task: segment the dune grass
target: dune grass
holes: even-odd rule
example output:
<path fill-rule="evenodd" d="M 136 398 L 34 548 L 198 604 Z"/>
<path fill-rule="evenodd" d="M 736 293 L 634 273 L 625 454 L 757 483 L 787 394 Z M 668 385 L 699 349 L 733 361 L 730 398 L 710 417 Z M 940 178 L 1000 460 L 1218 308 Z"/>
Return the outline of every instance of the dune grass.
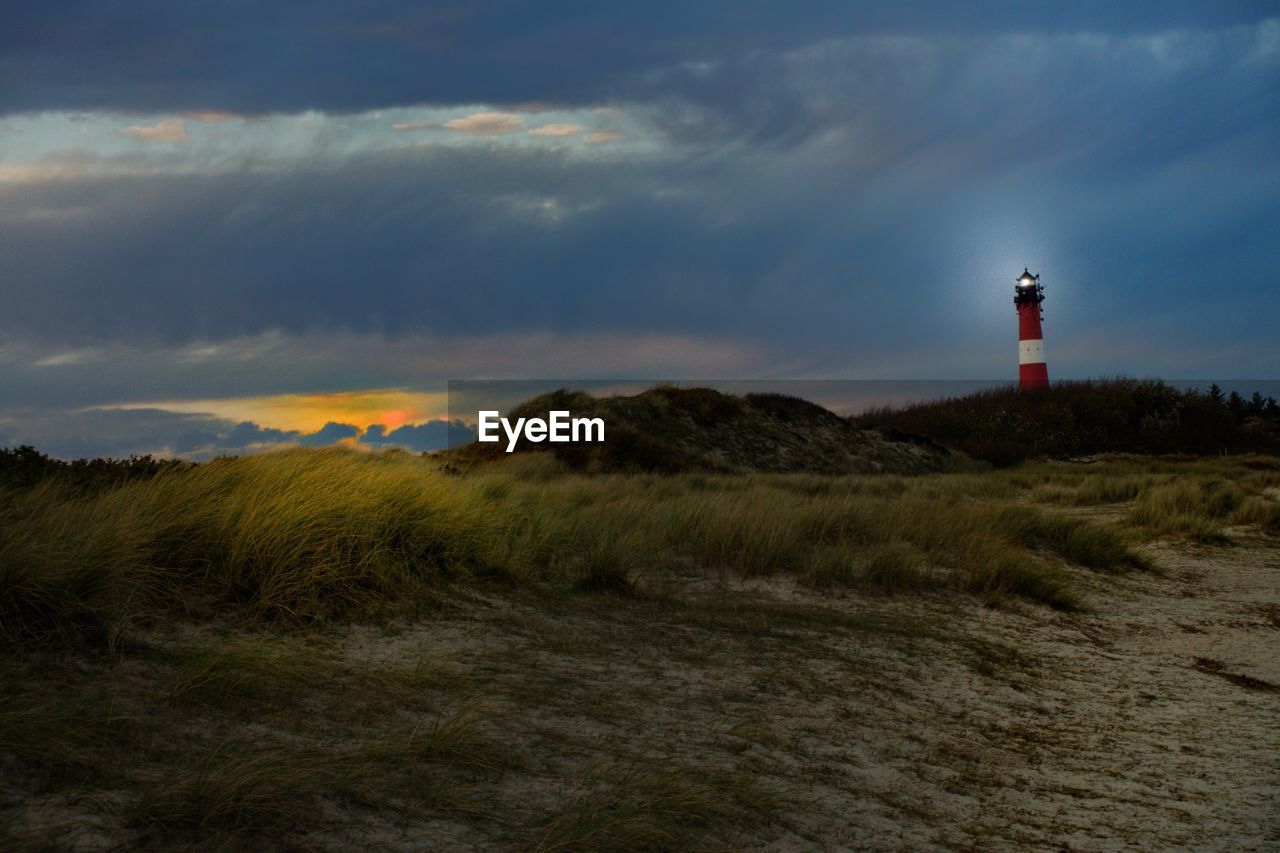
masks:
<path fill-rule="evenodd" d="M 221 460 L 87 495 L 61 490 L 57 481 L 4 496 L 7 535 L 0 543 L 0 631 L 7 637 L 45 638 L 72 635 L 113 639 L 130 618 L 162 607 L 185 606 L 201 596 L 232 604 L 254 617 L 304 619 L 381 607 L 387 600 L 426 601 L 430 589 L 449 577 L 484 571 L 483 553 L 492 530 L 492 512 L 480 494 L 414 459 L 391 454 L 366 456 L 337 450 L 287 452 L 260 457 Z"/>
<path fill-rule="evenodd" d="M 329 673 L 324 663 L 310 655 L 294 650 L 285 652 L 276 644 L 265 641 L 236 638 L 226 642 L 157 652 L 175 665 L 164 685 L 164 694 L 172 702 L 232 703 L 281 701 L 303 689 L 323 683 Z"/>
<path fill-rule="evenodd" d="M 950 587 L 975 591 L 992 599 L 1011 594 L 1069 608 L 1077 601 L 1059 567 L 1066 562 L 1109 573 L 1144 566 L 1117 530 L 1045 510 L 1023 496 L 1082 505 L 1136 496 L 1129 522 L 1137 528 L 1211 539 L 1232 516 L 1273 524 L 1269 500 L 1256 495 L 1275 472 L 1255 472 L 1238 480 L 1204 475 L 1177 483 L 1165 472 L 1123 471 L 1102 476 L 1051 469 L 904 477 L 573 475 L 544 459 L 520 459 L 461 477 L 449 474 L 433 459 L 326 448 L 215 461 L 88 493 L 60 488 L 56 480 L 0 493 L 6 535 L 0 542 L 0 635 L 12 643 L 71 639 L 112 646 L 136 618 L 195 607 L 230 607 L 246 619 L 295 622 L 434 606 L 464 578 L 499 577 L 522 583 L 557 583 L 588 590 L 628 594 L 655 567 L 684 565 L 751 576 L 790 573 L 814 583 L 892 590 Z"/>
<path fill-rule="evenodd" d="M 402 733 L 383 733 L 375 740 L 353 738 L 354 746 L 278 744 L 269 749 L 246 733 L 217 743 L 145 787 L 130 816 L 131 823 L 153 830 L 236 834 L 247 829 L 257 833 L 280 826 L 304 826 L 313 818 L 319 799 L 334 798 L 367 805 L 405 810 L 430 805 L 417 781 L 425 767 L 461 766 L 489 772 L 500 771 L 506 763 L 502 753 L 477 733 L 480 714 L 466 708 L 440 713 L 428 723 Z M 413 799 L 386 798 L 391 791 L 403 796 L 406 791 L 417 792 Z"/>
<path fill-rule="evenodd" d="M 1250 494 L 1235 509 L 1228 520 L 1228 524 L 1253 526 L 1263 531 L 1273 534 L 1280 534 L 1280 500 Z"/>
<path fill-rule="evenodd" d="M 94 491 L 64 488 L 53 478 L 29 488 L 0 490 L 0 637 L 11 643 L 78 641 L 113 647 L 134 620 L 192 608 L 229 607 L 243 619 L 299 622 L 437 607 L 467 577 L 559 584 L 589 591 L 629 594 L 655 569 L 682 566 L 749 576 L 791 574 L 816 585 L 899 591 L 949 587 L 977 592 L 992 601 L 1011 594 L 1069 609 L 1078 601 L 1060 567 L 1068 563 L 1110 573 L 1146 567 L 1121 529 L 1046 509 L 1055 504 L 1088 506 L 1128 501 L 1126 525 L 1141 537 L 1168 535 L 1223 542 L 1225 524 L 1248 524 L 1274 531 L 1280 511 L 1268 491 L 1280 483 L 1280 472 L 1265 460 L 1252 466 L 1212 461 L 1181 463 L 1125 460 L 1102 467 L 1042 465 L 994 472 L 904 477 L 574 475 L 545 458 L 519 458 L 463 476 L 449 475 L 436 460 L 399 453 L 369 454 L 334 448 L 220 460 Z"/>
<path fill-rule="evenodd" d="M 1124 508 L 1124 524 L 1140 538 L 1173 537 L 1220 545 L 1229 541 L 1226 526 L 1251 526 L 1265 532 L 1280 532 L 1280 500 L 1276 499 L 1280 481 L 1280 461 L 1269 457 L 1174 460 L 1139 457 L 1121 457 L 1096 466 L 1042 466 L 1003 474 L 1022 480 L 1034 502 L 1081 507 L 1116 505 Z"/>
<path fill-rule="evenodd" d="M 483 706 L 442 700 L 438 680 L 421 678 L 420 672 L 346 665 L 286 638 L 266 643 L 237 638 L 223 642 L 132 650 L 131 657 L 143 665 L 124 676 L 101 657 L 63 667 L 41 655 L 15 660 L 0 673 L 0 747 L 6 779 L 17 780 L 33 795 L 69 791 L 95 811 L 111 814 L 117 827 L 116 843 L 173 848 L 243 849 L 248 840 L 310 831 L 328 802 L 404 815 L 479 808 L 463 784 L 468 779 L 492 780 L 514 764 L 508 748 L 481 730 L 488 719 Z M 36 826 L 30 836 L 53 849 L 73 845 L 84 826 L 71 823 Z M 101 792 L 118 792 L 100 802 Z"/>
<path fill-rule="evenodd" d="M 1245 495 L 1242 489 L 1233 482 L 1221 480 L 1211 480 L 1207 482 L 1183 481 L 1166 483 L 1143 491 L 1137 496 L 1128 520 L 1136 526 L 1160 534 L 1180 534 L 1199 541 L 1208 542 L 1227 541 L 1222 525 L 1243 503 Z"/>

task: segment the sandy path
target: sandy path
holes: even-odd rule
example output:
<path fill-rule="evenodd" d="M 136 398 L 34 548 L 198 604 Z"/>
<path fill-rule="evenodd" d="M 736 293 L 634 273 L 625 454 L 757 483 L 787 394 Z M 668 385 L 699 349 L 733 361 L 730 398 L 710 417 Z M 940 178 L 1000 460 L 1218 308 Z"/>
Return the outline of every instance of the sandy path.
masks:
<path fill-rule="evenodd" d="M 1160 546 L 1150 550 L 1167 574 L 1099 583 L 1087 614 L 1059 617 L 1042 626 L 1021 624 L 997 612 L 982 620 L 995 636 L 1007 637 L 1043 661 L 1044 674 L 1022 700 L 1003 695 L 992 710 L 1005 716 L 998 725 L 1023 744 L 1005 785 L 992 785 L 983 796 L 985 816 L 974 824 L 1009 840 L 1095 849 L 1121 844 L 1229 849 L 1275 849 L 1280 843 L 1280 599 L 1280 547 L 1254 538 L 1232 547 Z"/>
<path fill-rule="evenodd" d="M 711 773 L 744 773 L 782 795 L 776 821 L 720 840 L 733 846 L 778 848 L 1027 846 L 1075 849 L 1154 848 L 1276 849 L 1280 842 L 1280 543 L 1254 538 L 1229 547 L 1153 546 L 1151 552 L 1166 574 L 1107 578 L 1078 575 L 1090 593 L 1087 613 L 1060 614 L 1032 604 L 987 610 L 966 596 L 955 601 L 824 596 L 781 581 L 691 581 L 679 591 L 681 603 L 579 603 L 563 613 L 525 604 L 502 604 L 485 621 L 411 628 L 393 640 L 356 633 L 347 652 L 414 659 L 427 651 L 483 685 L 477 693 L 499 728 L 525 742 L 525 770 L 506 779 L 495 794 L 524 825 L 556 809 L 585 768 L 685 767 L 692 778 Z M 481 845 L 513 838 L 446 821 L 433 825 L 428 836 Z"/>

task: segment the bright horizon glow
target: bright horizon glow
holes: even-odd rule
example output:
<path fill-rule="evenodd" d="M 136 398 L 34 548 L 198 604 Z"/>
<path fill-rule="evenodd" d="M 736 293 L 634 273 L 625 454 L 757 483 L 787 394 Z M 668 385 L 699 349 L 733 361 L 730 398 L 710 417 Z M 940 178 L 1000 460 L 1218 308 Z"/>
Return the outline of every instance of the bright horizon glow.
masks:
<path fill-rule="evenodd" d="M 447 393 L 414 391 L 402 389 L 377 389 L 373 390 L 304 394 L 285 394 L 223 399 L 153 401 L 96 406 L 91 410 L 122 410 L 159 409 L 175 413 L 209 415 L 238 422 L 249 421 L 267 428 L 306 433 L 316 432 L 329 422 L 352 425 L 363 431 L 376 424 L 382 424 L 389 431 L 405 425 L 448 419 Z"/>

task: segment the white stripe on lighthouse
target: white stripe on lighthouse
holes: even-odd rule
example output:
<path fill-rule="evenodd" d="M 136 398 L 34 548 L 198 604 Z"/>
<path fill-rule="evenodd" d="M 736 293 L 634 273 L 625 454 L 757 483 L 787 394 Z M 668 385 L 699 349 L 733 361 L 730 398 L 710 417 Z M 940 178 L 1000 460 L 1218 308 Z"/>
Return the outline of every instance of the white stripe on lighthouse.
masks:
<path fill-rule="evenodd" d="M 1031 339 L 1019 341 L 1019 364 L 1032 364 L 1045 362 L 1043 339 Z"/>

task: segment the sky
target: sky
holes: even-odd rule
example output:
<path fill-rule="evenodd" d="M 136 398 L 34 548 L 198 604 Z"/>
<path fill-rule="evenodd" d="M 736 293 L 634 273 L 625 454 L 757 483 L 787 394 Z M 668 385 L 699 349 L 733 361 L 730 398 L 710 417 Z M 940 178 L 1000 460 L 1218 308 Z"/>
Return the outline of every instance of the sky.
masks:
<path fill-rule="evenodd" d="M 1046 352 L 1052 379 L 1119 375 L 1251 380 L 1280 376 L 1280 3 L 770 2 L 244 2 L 0 3 L 0 446 L 29 443 L 61 457 L 145 453 L 203 458 L 297 443 L 438 448 L 450 434 L 447 382 L 482 379 L 1011 379 L 1017 374 L 1013 281 L 1027 265 L 1044 283 Z"/>

